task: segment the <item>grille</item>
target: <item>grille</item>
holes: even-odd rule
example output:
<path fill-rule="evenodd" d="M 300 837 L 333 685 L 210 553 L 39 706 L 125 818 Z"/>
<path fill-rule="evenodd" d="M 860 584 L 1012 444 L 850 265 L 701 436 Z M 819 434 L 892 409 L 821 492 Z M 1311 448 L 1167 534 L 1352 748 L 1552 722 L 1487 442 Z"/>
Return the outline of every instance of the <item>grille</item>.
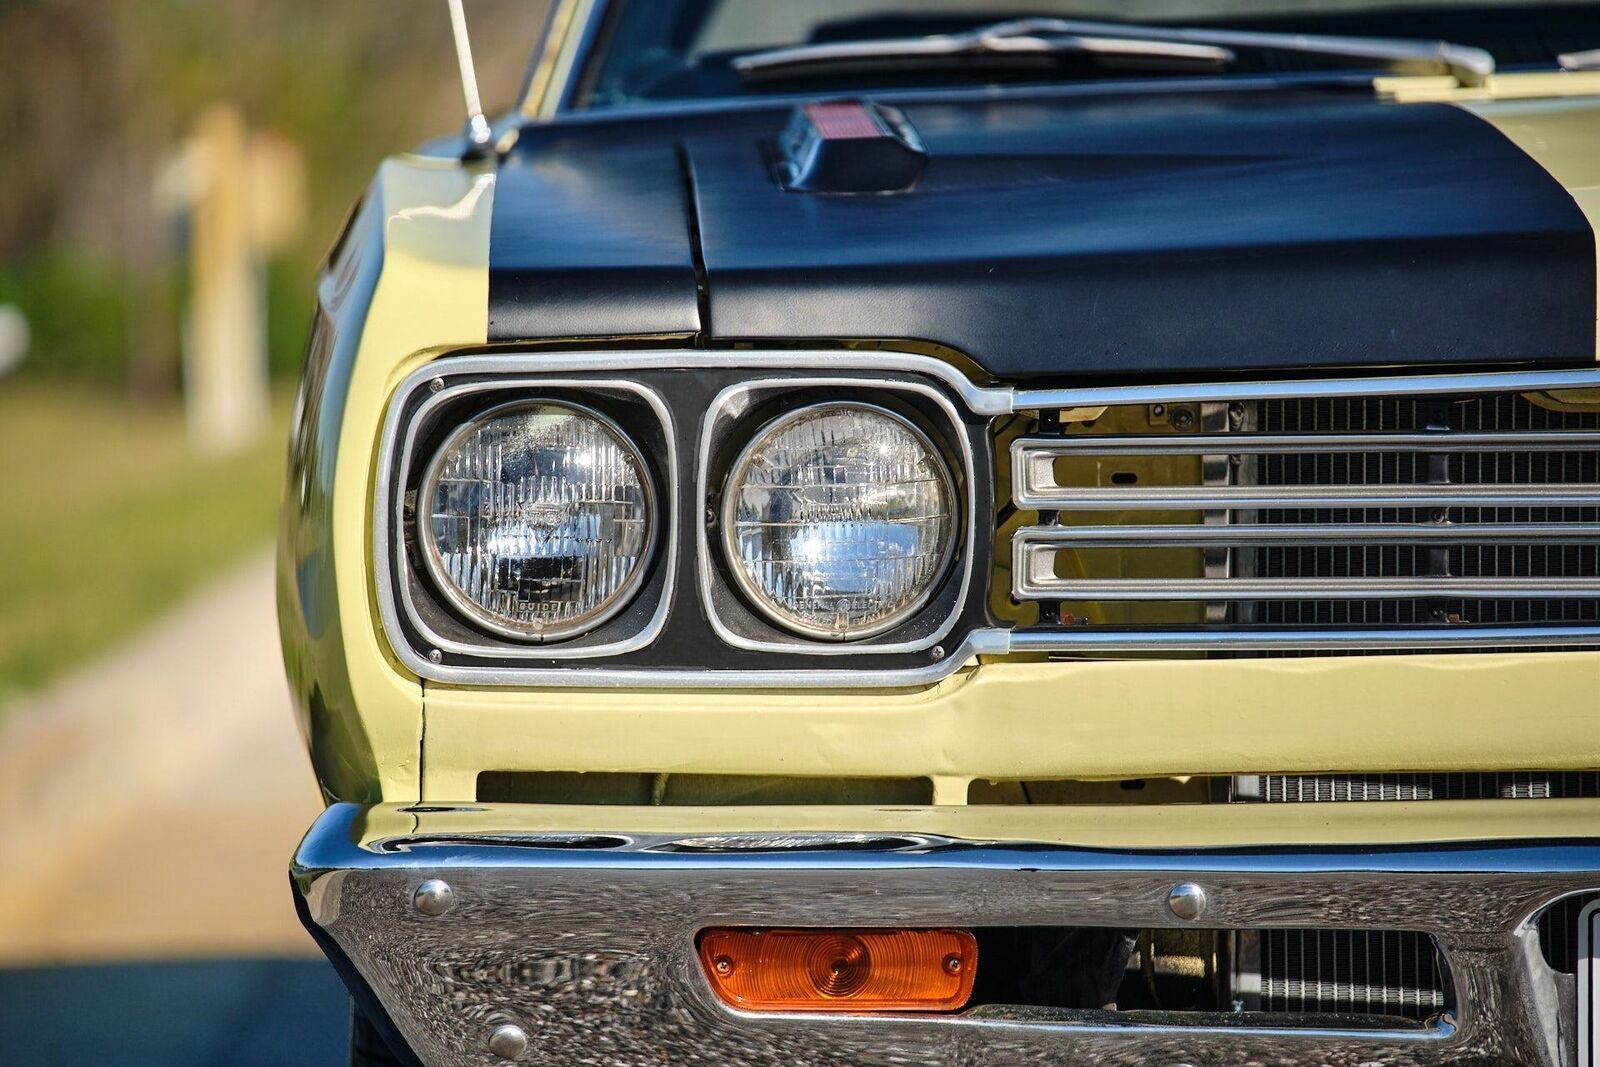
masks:
<path fill-rule="evenodd" d="M 1255 775 L 1235 779 L 1236 799 L 1255 799 L 1274 803 L 1575 798 L 1600 797 L 1600 772 L 1484 772 L 1468 773 L 1337 775 Z"/>
<path fill-rule="evenodd" d="M 1307 1013 L 1350 1014 L 1426 1019 L 1448 1009 L 1445 987 L 1445 965 L 1431 936 L 1407 931 L 1343 931 L 1339 929 L 1263 929 L 1257 933 L 1262 1011 L 1303 1011 Z"/>
<path fill-rule="evenodd" d="M 1059 412 L 1040 412 L 1039 432 L 1011 444 L 1013 504 L 1040 517 L 1012 536 L 1012 596 L 1040 605 L 1040 626 L 1014 640 L 1019 647 L 1305 652 L 1568 647 L 1600 645 L 1600 390 L 1450 392 L 1450 379 L 1413 379 L 1415 390 L 1370 380 L 1371 396 L 1347 388 L 1330 397 L 1295 389 L 1255 399 L 1105 408 L 1062 427 Z"/>
<path fill-rule="evenodd" d="M 1314 803 L 1498 799 L 1548 799 L 1600 797 L 1600 772 L 1515 772 L 1342 775 L 1247 775 L 1233 779 L 1233 800 L 1275 803 Z M 1282 945 L 1281 938 L 1315 938 L 1318 946 L 1328 937 L 1350 941 L 1378 934 L 1284 931 L 1262 933 L 1261 962 L 1263 998 L 1272 989 L 1287 997 L 1297 988 L 1305 996 L 1319 995 L 1323 987 L 1303 977 L 1307 958 L 1305 944 Z M 1553 970 L 1569 974 L 1576 972 L 1578 945 L 1577 920 L 1582 908 L 1600 894 L 1584 894 L 1560 900 L 1540 914 L 1537 923 L 1543 955 Z M 1381 954 L 1376 967 L 1362 973 L 1379 975 L 1384 988 L 1412 997 L 1417 1004 L 1429 1003 L 1434 985 L 1412 986 L 1417 979 L 1406 970 L 1413 956 Z M 1358 951 L 1354 944 L 1342 943 L 1319 957 L 1335 968 Z M 1275 972 L 1279 976 L 1276 986 L 1268 978 Z M 1372 962 L 1363 955 L 1364 967 Z M 1422 935 L 1404 934 L 1405 939 Z"/>
<path fill-rule="evenodd" d="M 1255 946 L 1246 938 L 1241 946 L 1246 959 L 1256 958 L 1259 968 L 1259 1009 L 1263 1011 L 1395 1016 L 1423 1020 L 1448 1008 L 1444 963 L 1431 937 L 1421 933 L 1396 931 L 1264 930 L 1254 933 Z"/>
<path fill-rule="evenodd" d="M 1288 452 L 1256 456 L 1255 480 L 1263 486 L 1300 487 L 1326 485 L 1373 487 L 1420 484 L 1526 486 L 1534 494 L 1513 507 L 1351 508 L 1267 508 L 1257 513 L 1260 524 L 1316 528 L 1333 524 L 1450 523 L 1465 540 L 1402 544 L 1281 545 L 1256 548 L 1251 563 L 1260 577 L 1281 580 L 1334 579 L 1362 581 L 1448 576 L 1452 582 L 1501 581 L 1512 586 L 1543 577 L 1588 585 L 1600 574 L 1600 539 L 1560 537 L 1600 524 L 1600 506 L 1558 506 L 1537 496 L 1554 488 L 1600 482 L 1600 449 L 1590 447 L 1556 450 L 1515 447 L 1436 453 L 1381 450 L 1335 454 Z M 1520 395 L 1501 395 L 1460 400 L 1389 398 L 1270 401 L 1259 406 L 1259 429 L 1264 434 L 1362 433 L 1367 434 L 1511 434 L 1537 438 L 1600 431 L 1600 412 L 1559 411 L 1540 406 Z M 1412 624 L 1429 622 L 1514 623 L 1590 622 L 1600 618 L 1600 596 L 1509 596 L 1396 599 L 1335 599 L 1271 600 L 1252 605 L 1258 621 L 1293 625 Z M 1510 530 L 1521 542 L 1476 539 L 1469 524 Z"/>

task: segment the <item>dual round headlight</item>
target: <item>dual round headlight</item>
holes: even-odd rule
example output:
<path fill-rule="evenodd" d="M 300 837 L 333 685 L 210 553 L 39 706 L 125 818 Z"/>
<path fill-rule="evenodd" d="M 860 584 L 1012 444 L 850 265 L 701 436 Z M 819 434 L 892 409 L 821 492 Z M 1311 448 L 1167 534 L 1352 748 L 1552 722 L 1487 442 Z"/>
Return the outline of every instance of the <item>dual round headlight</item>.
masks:
<path fill-rule="evenodd" d="M 840 403 L 809 407 L 778 418 L 759 432 L 732 466 L 724 496 L 723 530 L 726 555 L 738 583 L 754 607 L 786 628 L 811 637 L 841 640 L 866 637 L 888 630 L 916 613 L 931 595 L 953 552 L 957 509 L 953 484 L 946 464 L 923 433 L 899 415 L 866 404 Z"/>
<path fill-rule="evenodd" d="M 425 563 L 445 598 L 473 622 L 494 633 L 523 640 L 553 640 L 589 632 L 622 610 L 641 586 L 659 523 L 652 479 L 638 449 L 612 421 L 594 410 L 563 402 L 537 401 L 497 407 L 449 436 L 425 472 L 418 499 L 418 524 Z M 828 403 L 781 415 L 758 432 L 735 461 L 725 483 L 722 528 L 728 567 L 751 605 L 775 623 L 807 637 L 842 640 L 882 634 L 915 614 L 931 597 L 954 552 L 958 505 L 948 466 L 924 433 L 901 415 L 861 403 Z"/>
<path fill-rule="evenodd" d="M 598 412 L 566 403 L 536 402 L 505 405 L 462 427 L 443 443 L 425 474 L 418 501 L 418 521 L 425 560 L 437 586 L 457 609 L 488 631 L 515 639 L 550 640 L 573 636 L 594 628 L 624 608 L 644 576 L 657 524 L 653 485 L 639 451 L 613 423 Z"/>

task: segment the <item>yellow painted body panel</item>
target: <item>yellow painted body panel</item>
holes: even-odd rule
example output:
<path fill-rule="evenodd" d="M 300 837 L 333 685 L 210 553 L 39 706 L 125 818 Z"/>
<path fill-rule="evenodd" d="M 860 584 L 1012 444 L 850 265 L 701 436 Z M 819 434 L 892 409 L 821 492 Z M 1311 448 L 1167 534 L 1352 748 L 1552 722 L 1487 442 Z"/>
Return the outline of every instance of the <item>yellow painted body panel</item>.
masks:
<path fill-rule="evenodd" d="M 1600 95 L 1600 71 L 1564 71 L 1491 74 L 1481 85 L 1464 85 L 1452 76 L 1394 76 L 1374 78 L 1374 88 L 1380 95 L 1402 103 L 1457 103 Z"/>
<path fill-rule="evenodd" d="M 428 688 L 423 797 L 430 802 L 473 801 L 476 775 L 481 770 L 609 771 L 933 777 L 937 801 L 959 803 L 969 778 L 1062 777 L 1093 778 L 1336 770 L 1347 772 L 1582 769 L 1600 766 L 1600 653 L 1568 652 L 1279 659 L 988 662 L 926 690 L 885 692 L 545 691 Z"/>
<path fill-rule="evenodd" d="M 419 786 L 422 720 L 421 683 L 394 660 L 377 622 L 372 572 L 371 493 L 379 428 L 387 400 L 401 379 L 438 349 L 484 342 L 487 333 L 488 237 L 494 178 L 491 171 L 475 173 L 452 160 L 399 156 L 382 164 L 373 191 L 384 211 L 384 260 L 353 365 L 335 462 L 332 537 L 336 568 L 336 591 L 350 694 L 358 722 L 340 736 L 358 735 L 369 748 L 378 791 L 384 800 L 416 800 Z M 340 767 L 316 766 L 320 780 L 341 780 Z M 335 763 L 349 762 L 348 754 L 336 749 L 319 757 Z"/>
<path fill-rule="evenodd" d="M 1597 232 L 1597 256 L 1600 256 L 1600 95 L 1580 99 L 1492 100 L 1460 105 L 1489 122 L 1541 164 L 1568 190 Z M 1600 359 L 1600 314 L 1597 314 L 1596 356 Z M 1600 73 L 1593 72 L 1593 93 L 1600 94 Z"/>
<path fill-rule="evenodd" d="M 472 810 L 413 812 L 391 804 L 367 811 L 361 834 L 363 844 L 410 834 L 567 832 L 577 827 L 596 833 L 696 835 L 730 832 L 844 832 L 932 834 L 979 841 L 1030 842 L 1067 846 L 1133 848 L 1427 843 L 1524 838 L 1554 840 L 1592 837 L 1600 825 L 1600 800 L 1532 800 L 1509 803 L 1491 800 L 1331 804 L 1029 807 L 609 807 L 484 805 Z"/>

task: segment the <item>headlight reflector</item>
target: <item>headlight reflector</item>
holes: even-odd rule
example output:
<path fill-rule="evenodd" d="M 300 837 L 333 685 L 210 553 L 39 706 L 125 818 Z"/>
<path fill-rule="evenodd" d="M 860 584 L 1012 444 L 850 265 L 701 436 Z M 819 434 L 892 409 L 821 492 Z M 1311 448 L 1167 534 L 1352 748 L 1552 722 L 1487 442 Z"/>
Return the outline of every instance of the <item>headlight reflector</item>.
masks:
<path fill-rule="evenodd" d="M 492 633 L 528 640 L 551 640 L 583 633 L 624 608 L 643 576 L 655 531 L 655 502 L 651 480 L 638 450 L 608 418 L 587 408 L 551 401 L 518 402 L 491 410 L 453 433 L 442 445 L 424 475 L 417 506 L 424 558 L 438 588 L 457 609 Z"/>
<path fill-rule="evenodd" d="M 811 638 L 854 639 L 884 632 L 910 617 L 928 601 L 953 552 L 958 508 L 949 468 L 927 437 L 906 418 L 864 403 L 825 403 L 783 415 L 758 433 L 733 465 L 727 482 L 723 510 L 724 545 L 734 576 L 751 602 L 772 620 Z"/>

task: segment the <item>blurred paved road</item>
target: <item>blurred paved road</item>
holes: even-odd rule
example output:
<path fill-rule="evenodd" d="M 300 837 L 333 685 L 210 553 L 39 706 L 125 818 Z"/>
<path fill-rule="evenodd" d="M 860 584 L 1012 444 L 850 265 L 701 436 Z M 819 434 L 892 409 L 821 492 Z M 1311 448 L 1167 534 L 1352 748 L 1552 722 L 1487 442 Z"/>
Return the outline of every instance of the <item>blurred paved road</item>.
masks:
<path fill-rule="evenodd" d="M 338 985 L 294 917 L 286 880 L 286 862 L 321 805 L 290 714 L 277 646 L 270 556 L 263 554 L 110 656 L 49 690 L 11 705 L 0 719 L 0 952 L 0 1062 L 10 1067 L 38 1064 L 332 1064 L 343 1042 L 344 1008 Z M 305 1058 L 281 1058 L 272 1049 L 301 1049 Z"/>
<path fill-rule="evenodd" d="M 325 964 L 308 960 L 245 960 L 115 964 L 0 970 L 0 1062 L 9 1067 L 346 1067 L 347 1000 L 338 979 Z"/>

